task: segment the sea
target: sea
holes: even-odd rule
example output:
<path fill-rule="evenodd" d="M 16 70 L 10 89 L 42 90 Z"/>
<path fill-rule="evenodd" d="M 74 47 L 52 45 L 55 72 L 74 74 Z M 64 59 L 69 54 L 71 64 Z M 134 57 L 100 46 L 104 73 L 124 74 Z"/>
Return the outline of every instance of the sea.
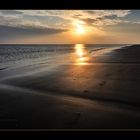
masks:
<path fill-rule="evenodd" d="M 21 67 L 30 65 L 34 65 L 40 63 L 53 63 L 57 62 L 54 60 L 58 60 L 59 57 L 66 59 L 69 57 L 66 57 L 72 54 L 75 53 L 75 47 L 79 45 L 79 49 L 81 46 L 89 52 L 94 52 L 103 49 L 108 49 L 123 46 L 129 45 L 128 44 L 42 44 L 44 45 L 36 44 L 1 44 L 0 47 L 0 70 L 8 69 L 10 68 Z"/>

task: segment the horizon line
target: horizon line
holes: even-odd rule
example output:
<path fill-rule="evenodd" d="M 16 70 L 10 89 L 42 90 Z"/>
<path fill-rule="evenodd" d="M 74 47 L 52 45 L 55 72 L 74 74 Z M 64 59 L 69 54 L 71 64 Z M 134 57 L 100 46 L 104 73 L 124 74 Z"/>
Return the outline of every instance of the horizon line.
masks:
<path fill-rule="evenodd" d="M 79 44 L 92 45 L 138 45 L 136 44 L 140 45 L 140 43 L 53 43 L 39 44 L 34 44 L 28 43 L 30 44 L 24 43 L 26 44 L 20 43 L 2 43 L 4 44 L 0 43 L 0 45 L 72 45 Z"/>

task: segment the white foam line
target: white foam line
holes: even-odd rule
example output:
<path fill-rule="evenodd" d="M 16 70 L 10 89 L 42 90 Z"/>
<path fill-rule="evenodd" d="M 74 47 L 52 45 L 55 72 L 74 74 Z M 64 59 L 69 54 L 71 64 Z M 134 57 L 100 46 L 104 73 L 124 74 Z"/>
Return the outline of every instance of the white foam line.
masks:
<path fill-rule="evenodd" d="M 128 47 L 126 46 L 116 46 L 118 47 L 105 48 L 100 50 L 94 51 L 92 52 L 92 56 L 97 56 L 102 55 L 106 53 L 108 53 L 117 49 L 123 48 L 124 47 Z M 95 53 L 95 54 L 94 55 L 94 53 Z"/>

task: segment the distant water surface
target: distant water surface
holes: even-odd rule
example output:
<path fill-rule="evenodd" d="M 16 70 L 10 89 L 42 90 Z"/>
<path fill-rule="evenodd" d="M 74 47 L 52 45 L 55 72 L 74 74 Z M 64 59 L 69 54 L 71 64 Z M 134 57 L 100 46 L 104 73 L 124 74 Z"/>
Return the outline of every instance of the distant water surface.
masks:
<path fill-rule="evenodd" d="M 56 45 L 0 45 L 0 69 L 2 70 L 6 68 L 18 67 L 32 65 L 39 63 L 52 63 L 52 60 L 54 64 L 56 59 L 57 61 L 59 57 L 64 57 L 62 56 L 70 55 L 73 53 L 75 53 L 75 46 L 77 46 L 73 44 L 69 45 L 54 44 Z M 92 44 L 89 45 L 87 44 L 84 45 L 82 44 L 87 51 L 90 52 L 96 51 L 103 48 L 111 48 L 119 46 L 124 46 L 126 45 L 118 44 L 101 44 L 103 45 L 97 44 L 98 45 Z"/>

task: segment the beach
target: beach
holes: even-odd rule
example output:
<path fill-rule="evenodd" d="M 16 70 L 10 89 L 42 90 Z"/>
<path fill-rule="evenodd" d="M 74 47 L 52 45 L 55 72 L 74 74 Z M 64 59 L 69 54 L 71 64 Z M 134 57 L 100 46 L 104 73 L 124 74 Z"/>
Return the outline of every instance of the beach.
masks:
<path fill-rule="evenodd" d="M 80 45 L 76 46 L 76 50 L 70 48 L 70 53 L 62 53 L 56 57 L 56 59 L 44 58 L 37 63 L 30 63 L 27 59 L 28 65 L 23 65 L 21 60 L 18 65 L 11 64 L 12 67 L 8 68 L 8 65 L 0 68 L 0 129 L 67 129 L 140 129 L 140 45 L 122 45 L 111 48 L 100 48 L 92 49 L 84 54 L 85 49 Z"/>

